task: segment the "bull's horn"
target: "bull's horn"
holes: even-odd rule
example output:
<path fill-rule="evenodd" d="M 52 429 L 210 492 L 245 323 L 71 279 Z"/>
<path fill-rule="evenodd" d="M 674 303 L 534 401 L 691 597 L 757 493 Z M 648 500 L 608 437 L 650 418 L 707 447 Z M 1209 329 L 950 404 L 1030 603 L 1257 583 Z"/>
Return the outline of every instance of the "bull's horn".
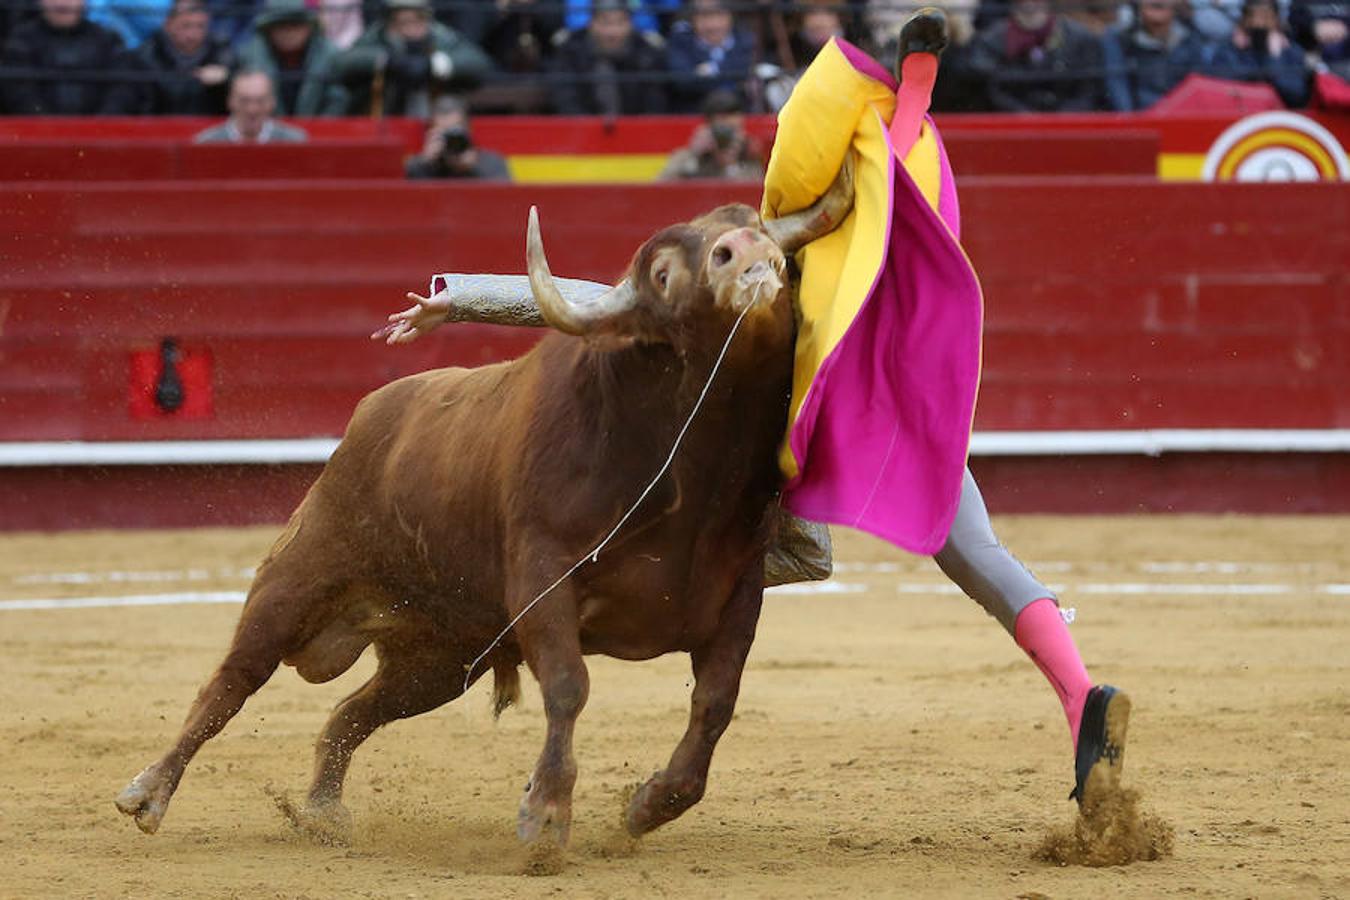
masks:
<path fill-rule="evenodd" d="M 555 283 L 546 259 L 539 227 L 537 208 L 532 206 L 529 213 L 526 254 L 529 283 L 544 319 L 555 329 L 573 335 L 584 335 L 611 318 L 632 308 L 636 300 L 636 293 L 626 279 L 610 290 L 592 300 L 582 303 L 570 301 L 564 296 Z"/>
<path fill-rule="evenodd" d="M 811 207 L 783 217 L 766 221 L 765 227 L 771 237 L 785 253 L 790 254 L 836 228 L 852 208 L 854 197 L 854 159 L 850 152 L 831 186 Z"/>

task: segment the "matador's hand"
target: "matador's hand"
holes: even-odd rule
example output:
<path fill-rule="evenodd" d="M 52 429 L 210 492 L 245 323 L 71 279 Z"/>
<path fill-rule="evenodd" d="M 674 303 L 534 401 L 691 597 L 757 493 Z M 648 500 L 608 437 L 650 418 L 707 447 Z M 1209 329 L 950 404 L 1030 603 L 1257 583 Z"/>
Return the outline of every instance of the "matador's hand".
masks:
<path fill-rule="evenodd" d="M 432 297 L 423 297 L 415 293 L 410 292 L 405 296 L 410 300 L 414 301 L 415 305 L 406 310 L 389 315 L 389 323 L 370 335 L 373 340 L 384 339 L 390 345 L 410 342 L 427 333 L 447 320 L 451 307 L 451 300 L 444 292 Z"/>

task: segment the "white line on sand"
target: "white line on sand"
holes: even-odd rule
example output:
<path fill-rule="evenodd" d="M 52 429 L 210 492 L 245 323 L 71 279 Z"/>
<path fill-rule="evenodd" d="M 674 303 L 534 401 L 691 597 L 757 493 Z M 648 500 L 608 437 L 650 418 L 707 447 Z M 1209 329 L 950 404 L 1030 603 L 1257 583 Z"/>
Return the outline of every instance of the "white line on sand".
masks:
<path fill-rule="evenodd" d="M 185 592 L 137 595 L 31 599 L 0 601 L 0 611 L 65 609 L 86 608 L 196 604 L 238 604 L 244 601 L 246 593 L 237 591 L 219 591 L 215 592 Z"/>
<path fill-rule="evenodd" d="M 1337 596 L 1350 596 L 1350 583 L 1327 583 L 1312 585 L 1276 584 L 1182 584 L 1154 583 L 1085 583 L 1068 586 L 1052 585 L 1054 591 L 1072 594 L 1179 596 L 1260 596 L 1283 595 L 1306 591 Z M 201 604 L 235 604 L 244 602 L 246 594 L 240 591 L 218 591 L 214 592 L 182 592 L 136 595 L 25 599 L 0 601 L 0 612 L 9 611 Z M 869 588 L 865 585 L 830 580 L 774 587 L 767 590 L 770 595 L 830 595 L 863 593 Z M 902 582 L 895 587 L 901 594 L 960 594 L 959 588 L 951 584 Z"/>
<path fill-rule="evenodd" d="M 251 579 L 255 573 L 254 568 L 221 568 L 213 571 L 204 569 L 130 571 L 38 573 L 15 576 L 11 582 L 20 585 L 53 584 L 145 583 L 196 581 L 223 579 Z"/>

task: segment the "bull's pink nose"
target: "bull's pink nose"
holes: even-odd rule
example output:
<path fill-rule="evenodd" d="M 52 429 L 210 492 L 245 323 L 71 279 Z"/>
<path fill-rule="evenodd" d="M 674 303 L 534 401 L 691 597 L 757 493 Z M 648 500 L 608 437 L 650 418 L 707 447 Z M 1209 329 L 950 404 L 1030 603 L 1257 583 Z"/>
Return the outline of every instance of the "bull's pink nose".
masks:
<path fill-rule="evenodd" d="M 713 268 L 721 268 L 747 252 L 761 240 L 761 233 L 753 228 L 743 227 L 729 232 L 720 237 L 715 244 L 710 258 Z"/>

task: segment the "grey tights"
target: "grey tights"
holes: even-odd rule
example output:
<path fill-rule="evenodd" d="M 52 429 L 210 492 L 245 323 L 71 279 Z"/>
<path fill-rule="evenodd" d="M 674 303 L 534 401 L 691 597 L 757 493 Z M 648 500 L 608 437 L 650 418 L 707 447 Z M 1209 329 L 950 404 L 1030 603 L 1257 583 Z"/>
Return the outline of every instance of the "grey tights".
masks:
<path fill-rule="evenodd" d="M 1036 579 L 998 540 L 993 531 L 984 501 L 972 473 L 966 468 L 957 514 L 945 545 L 934 557 L 941 570 L 970 597 L 975 600 L 1010 633 L 1014 634 L 1016 617 L 1025 607 L 1039 598 L 1054 598 L 1053 593 Z"/>

